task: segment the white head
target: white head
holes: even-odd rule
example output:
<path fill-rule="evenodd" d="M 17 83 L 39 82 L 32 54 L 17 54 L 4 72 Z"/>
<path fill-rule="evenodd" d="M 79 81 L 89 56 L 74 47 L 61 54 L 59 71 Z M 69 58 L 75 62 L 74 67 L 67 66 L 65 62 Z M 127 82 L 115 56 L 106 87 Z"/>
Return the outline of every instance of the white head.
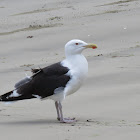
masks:
<path fill-rule="evenodd" d="M 89 48 L 93 48 L 94 49 L 98 47 L 94 44 L 89 44 L 81 40 L 75 39 L 73 40 L 72 40 L 67 43 L 66 42 L 65 48 L 65 52 L 66 56 L 76 55 L 77 54 L 81 54 L 84 49 Z"/>

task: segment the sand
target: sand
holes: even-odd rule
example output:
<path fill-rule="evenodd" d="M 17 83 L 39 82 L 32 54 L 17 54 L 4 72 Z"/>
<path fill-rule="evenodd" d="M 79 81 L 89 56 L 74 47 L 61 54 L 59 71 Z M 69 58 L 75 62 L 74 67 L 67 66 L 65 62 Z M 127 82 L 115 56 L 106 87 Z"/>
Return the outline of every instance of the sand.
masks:
<path fill-rule="evenodd" d="M 98 44 L 98 49 L 94 50 L 87 49 L 84 53 L 89 63 L 89 75 L 83 87 L 77 92 L 71 96 L 67 97 L 63 102 L 63 109 L 65 117 L 75 117 L 78 121 L 72 124 L 65 124 L 59 123 L 56 119 L 56 114 L 54 102 L 50 100 L 41 101 L 37 99 L 16 102 L 10 105 L 0 104 L 0 140 L 18 139 L 23 140 L 39 140 L 88 140 L 140 140 L 140 51 L 140 13 L 140 0 L 99 0 L 101 1 L 93 0 L 73 0 L 69 1 L 63 0 L 29 0 L 20 1 L 18 0 L 0 0 L 0 95 L 12 90 L 15 83 L 22 78 L 25 77 L 25 73 L 31 75 L 30 69 L 33 68 L 43 67 L 61 60 L 65 58 L 64 53 L 64 44 L 71 39 L 80 39 L 89 42 Z"/>

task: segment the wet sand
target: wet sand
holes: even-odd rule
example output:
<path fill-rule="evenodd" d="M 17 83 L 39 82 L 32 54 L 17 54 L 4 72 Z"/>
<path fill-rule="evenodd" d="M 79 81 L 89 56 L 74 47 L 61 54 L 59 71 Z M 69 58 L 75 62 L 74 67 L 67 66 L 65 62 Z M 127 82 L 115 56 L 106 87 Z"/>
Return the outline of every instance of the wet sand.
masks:
<path fill-rule="evenodd" d="M 36 68 L 43 67 L 56 62 L 60 61 L 65 58 L 64 50 L 64 46 L 66 42 L 72 39 L 80 39 L 89 42 L 94 43 L 98 45 L 98 49 L 94 50 L 87 49 L 84 53 L 89 63 L 89 75 L 83 87 L 76 93 L 66 98 L 63 102 L 63 109 L 65 117 L 75 117 L 78 121 L 72 124 L 61 124 L 56 119 L 56 114 L 54 102 L 50 100 L 41 101 L 37 99 L 16 102 L 10 105 L 0 104 L 0 123 L 1 139 L 5 140 L 14 139 L 32 139 L 36 140 L 40 139 L 63 140 L 94 140 L 113 140 L 133 140 L 131 139 L 139 140 L 140 136 L 140 88 L 140 38 L 139 40 L 140 31 L 139 27 L 140 23 L 140 0 L 125 0 L 121 1 L 107 0 L 94 1 L 89 0 L 85 1 L 74 0 L 70 1 L 62 0 L 53 0 L 44 1 L 30 0 L 30 2 L 26 0 L 20 2 L 16 0 L 11 1 L 7 0 L 1 0 L 0 3 L 0 94 L 5 93 L 12 89 L 15 83 L 22 78 L 25 77 L 25 73 L 31 75 L 30 68 Z"/>

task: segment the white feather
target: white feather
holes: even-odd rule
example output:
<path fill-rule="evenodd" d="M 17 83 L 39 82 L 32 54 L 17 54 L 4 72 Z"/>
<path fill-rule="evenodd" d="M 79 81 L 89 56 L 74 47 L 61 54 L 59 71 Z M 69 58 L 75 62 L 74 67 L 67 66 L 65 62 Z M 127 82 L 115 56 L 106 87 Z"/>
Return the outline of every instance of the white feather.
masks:
<path fill-rule="evenodd" d="M 62 101 L 66 96 L 71 94 L 75 92 L 79 89 L 86 78 L 87 77 L 88 69 L 88 63 L 85 57 L 80 53 L 86 48 L 82 47 L 88 44 L 84 42 L 79 40 L 72 40 L 66 44 L 65 49 L 66 59 L 61 62 L 62 66 L 66 67 L 70 69 L 66 75 L 70 76 L 71 79 L 70 80 L 66 85 L 64 89 L 65 90 L 59 93 L 60 94 L 55 94 L 49 97 L 50 98 L 56 101 Z M 76 44 L 77 42 L 79 45 L 78 47 Z"/>
<path fill-rule="evenodd" d="M 80 88 L 87 76 L 88 70 L 88 65 L 87 61 L 83 55 L 81 54 L 75 56 L 73 56 L 72 59 L 67 59 L 63 61 L 62 60 L 62 65 L 69 68 L 71 70 L 66 74 L 68 75 L 72 78 L 71 79 L 67 84 L 65 89 L 64 92 L 65 95 L 69 95 L 75 92 Z M 69 66 L 68 64 L 69 62 Z"/>
<path fill-rule="evenodd" d="M 14 90 L 12 94 L 8 96 L 11 97 L 18 97 L 22 94 L 17 93 L 17 90 Z"/>
<path fill-rule="evenodd" d="M 41 99 L 41 96 L 32 94 L 32 96 L 37 97 L 35 98 Z"/>

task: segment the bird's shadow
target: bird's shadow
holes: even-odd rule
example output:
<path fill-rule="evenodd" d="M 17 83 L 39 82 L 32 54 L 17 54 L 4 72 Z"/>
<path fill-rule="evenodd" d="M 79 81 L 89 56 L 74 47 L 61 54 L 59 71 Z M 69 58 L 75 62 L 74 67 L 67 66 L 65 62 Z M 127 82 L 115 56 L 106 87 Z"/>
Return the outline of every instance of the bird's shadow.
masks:
<path fill-rule="evenodd" d="M 56 120 L 49 120 L 45 119 L 47 120 L 43 119 L 45 120 L 42 119 L 40 120 L 25 120 L 21 121 L 23 120 L 19 121 L 12 121 L 0 122 L 0 125 L 23 125 L 21 126 L 26 125 L 53 125 L 60 124 L 60 122 Z"/>

